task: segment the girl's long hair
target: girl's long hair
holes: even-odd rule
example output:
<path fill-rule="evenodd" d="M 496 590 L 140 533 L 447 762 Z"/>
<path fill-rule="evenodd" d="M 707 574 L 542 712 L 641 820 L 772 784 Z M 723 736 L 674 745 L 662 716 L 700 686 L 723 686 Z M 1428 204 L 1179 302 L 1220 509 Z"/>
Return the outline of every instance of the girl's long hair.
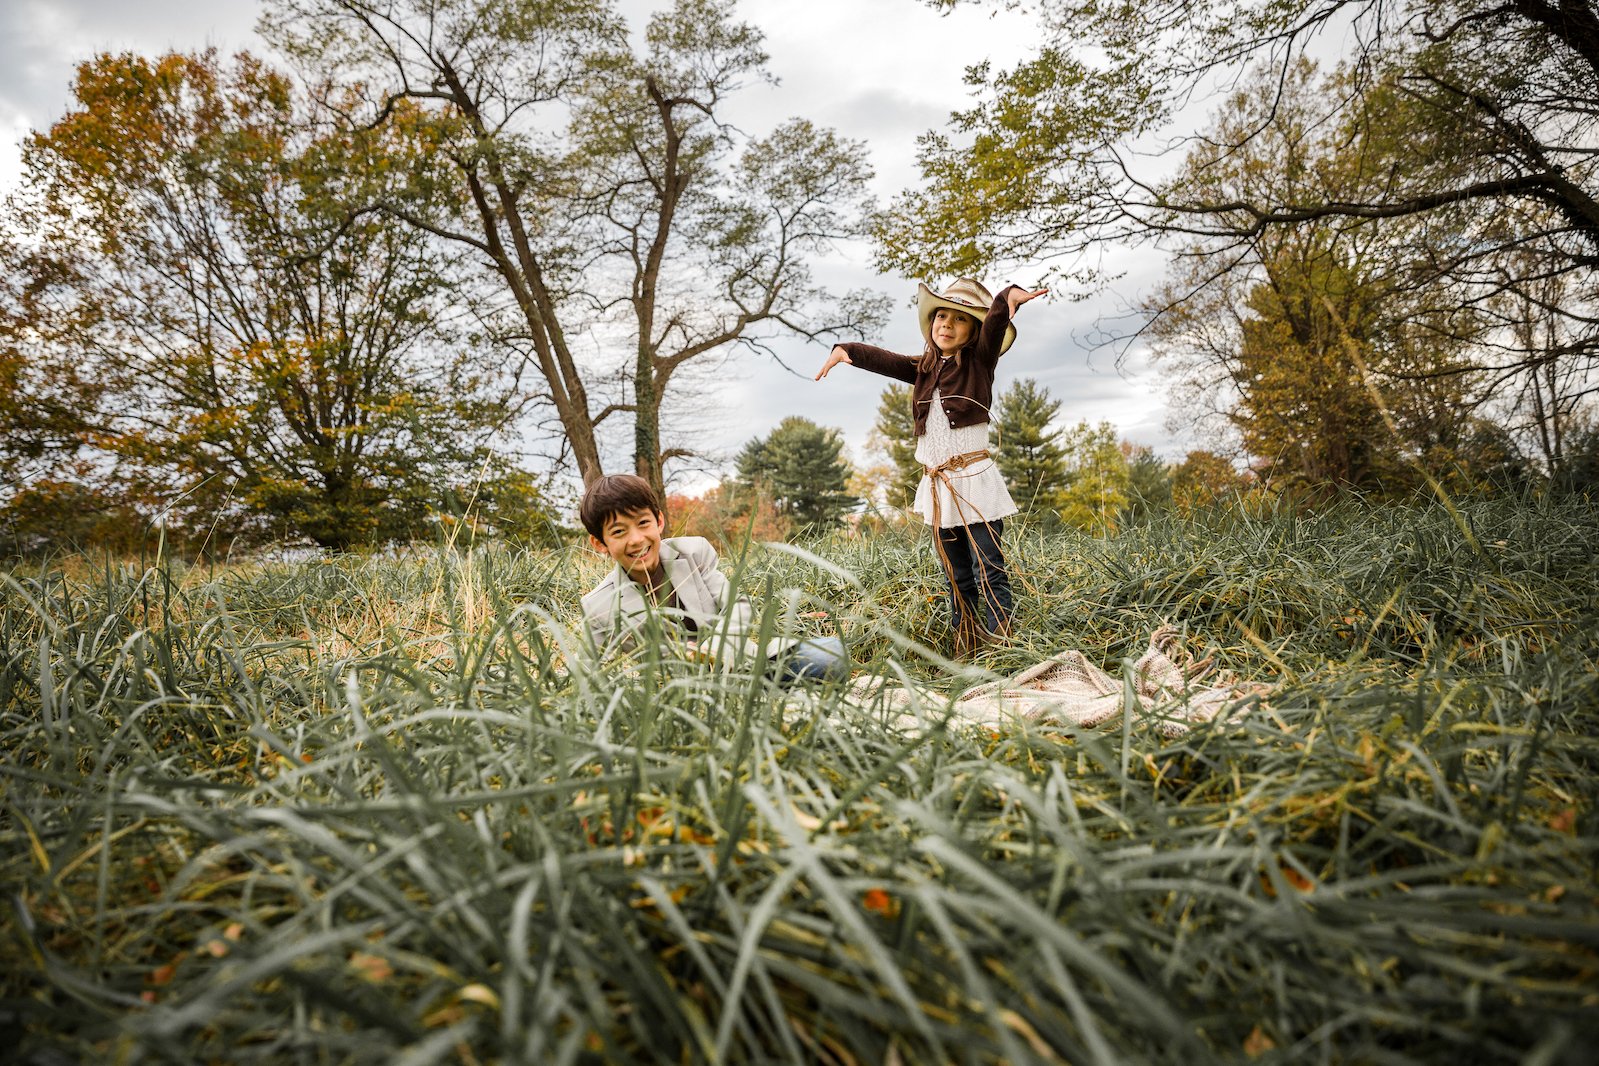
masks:
<path fill-rule="evenodd" d="M 918 362 L 917 369 L 919 373 L 932 373 L 937 369 L 942 353 L 929 336 L 922 355 Z M 953 357 L 958 370 L 964 356 L 975 347 L 982 327 L 982 321 L 975 316 L 962 312 L 956 312 L 965 315 L 972 320 L 973 326 L 969 341 L 959 349 Z M 933 311 L 936 316 L 937 310 L 950 308 L 940 308 Z"/>

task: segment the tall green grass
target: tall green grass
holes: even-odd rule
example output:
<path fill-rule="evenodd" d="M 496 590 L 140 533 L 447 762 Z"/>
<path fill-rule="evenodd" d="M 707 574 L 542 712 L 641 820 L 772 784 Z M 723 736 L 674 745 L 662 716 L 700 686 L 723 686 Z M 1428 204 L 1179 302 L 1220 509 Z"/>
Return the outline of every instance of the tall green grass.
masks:
<path fill-rule="evenodd" d="M 783 692 L 750 667 L 726 671 L 661 655 L 602 670 L 575 656 L 576 601 L 603 569 L 584 553 L 439 552 L 202 572 L 108 567 L 93 580 L 17 570 L 0 597 L 0 710 L 5 966 L 0 1038 L 22 1061 L 425 1062 L 1586 1062 L 1599 1029 L 1596 764 L 1599 760 L 1599 513 L 1585 503 L 1336 508 L 1314 516 L 1230 512 L 1139 527 L 1108 540 L 1008 530 L 1019 635 L 961 675 L 938 655 L 940 578 L 927 543 L 908 532 L 807 544 L 807 554 L 759 547 L 726 562 L 774 625 L 841 629 L 863 674 L 917 682 L 929 721 L 966 685 L 1071 646 L 1115 671 L 1163 620 L 1182 626 L 1192 649 L 1273 691 L 1243 719 L 1168 739 L 1136 713 L 1104 732 L 908 727 L 878 703 L 850 704 L 838 688 Z"/>

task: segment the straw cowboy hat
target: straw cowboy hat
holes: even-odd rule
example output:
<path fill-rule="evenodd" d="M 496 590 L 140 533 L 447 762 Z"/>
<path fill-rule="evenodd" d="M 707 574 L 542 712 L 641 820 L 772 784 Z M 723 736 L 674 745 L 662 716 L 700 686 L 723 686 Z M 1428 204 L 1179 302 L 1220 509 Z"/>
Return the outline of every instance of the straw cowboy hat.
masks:
<path fill-rule="evenodd" d="M 962 277 L 955 279 L 942 295 L 936 294 L 924 283 L 918 284 L 917 313 L 924 339 L 931 343 L 931 323 L 934 313 L 940 308 L 950 308 L 970 315 L 981 323 L 992 305 L 993 297 L 986 288 L 974 279 Z M 1002 355 L 1013 343 L 1017 334 L 1014 325 L 1008 325 L 999 349 Z"/>

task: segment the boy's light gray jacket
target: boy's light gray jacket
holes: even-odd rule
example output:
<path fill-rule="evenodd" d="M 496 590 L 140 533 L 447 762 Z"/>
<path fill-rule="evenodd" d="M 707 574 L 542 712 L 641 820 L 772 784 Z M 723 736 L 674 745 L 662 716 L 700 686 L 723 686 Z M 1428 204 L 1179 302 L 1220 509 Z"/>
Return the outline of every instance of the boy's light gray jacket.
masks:
<path fill-rule="evenodd" d="M 724 623 L 728 639 L 743 638 L 750 625 L 751 604 L 742 596 L 729 605 L 727 580 L 717 567 L 717 554 L 709 541 L 701 537 L 663 538 L 659 552 L 665 573 L 684 615 L 693 620 L 699 630 L 702 643 L 723 631 Z M 650 609 L 640 587 L 617 564 L 606 578 L 581 600 L 585 626 L 596 648 L 605 653 L 629 646 Z"/>

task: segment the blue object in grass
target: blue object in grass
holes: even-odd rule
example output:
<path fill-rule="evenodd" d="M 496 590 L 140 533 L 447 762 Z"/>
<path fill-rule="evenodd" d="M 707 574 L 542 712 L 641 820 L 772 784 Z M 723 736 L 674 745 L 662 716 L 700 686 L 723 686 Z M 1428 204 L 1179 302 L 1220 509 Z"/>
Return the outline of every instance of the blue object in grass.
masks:
<path fill-rule="evenodd" d="M 849 656 L 840 638 L 832 635 L 805 639 L 780 655 L 776 666 L 778 683 L 786 686 L 802 681 L 836 682 L 847 680 L 849 676 Z"/>

